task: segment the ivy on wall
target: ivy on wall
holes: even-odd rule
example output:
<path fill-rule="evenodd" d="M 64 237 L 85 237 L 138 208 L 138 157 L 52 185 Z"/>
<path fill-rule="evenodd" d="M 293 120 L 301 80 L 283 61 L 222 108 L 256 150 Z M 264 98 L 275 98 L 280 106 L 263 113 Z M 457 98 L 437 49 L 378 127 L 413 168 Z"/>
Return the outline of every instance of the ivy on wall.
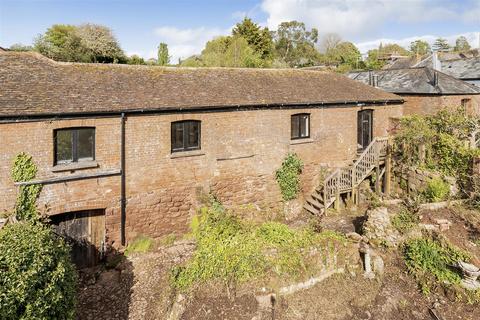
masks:
<path fill-rule="evenodd" d="M 35 220 L 38 216 L 38 212 L 36 206 L 36 201 L 41 191 L 42 186 L 38 184 L 32 185 L 24 185 L 20 186 L 15 206 L 15 210 L 14 212 L 18 220 Z M 14 182 L 18 182 L 29 181 L 35 178 L 38 170 L 31 156 L 22 152 L 15 157 L 11 175 Z"/>
<path fill-rule="evenodd" d="M 283 162 L 281 168 L 276 171 L 276 179 L 279 185 L 282 195 L 283 199 L 286 201 L 291 200 L 296 198 L 300 190 L 300 181 L 299 176 L 303 168 L 303 164 L 301 160 L 297 155 L 293 153 L 289 153 Z"/>

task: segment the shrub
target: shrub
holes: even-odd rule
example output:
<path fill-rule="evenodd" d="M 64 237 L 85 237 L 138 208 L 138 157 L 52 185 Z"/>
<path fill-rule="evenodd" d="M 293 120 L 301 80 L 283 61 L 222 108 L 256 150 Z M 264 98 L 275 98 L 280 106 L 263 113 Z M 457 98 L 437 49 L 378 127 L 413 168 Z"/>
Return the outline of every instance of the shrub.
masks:
<path fill-rule="evenodd" d="M 54 234 L 51 229 L 40 224 L 18 223 L 5 226 L 0 232 L 0 319 L 75 319 L 76 273 L 75 268 L 70 259 L 70 250 L 63 240 Z"/>
<path fill-rule="evenodd" d="M 436 283 L 442 284 L 445 282 L 452 284 L 457 284 L 461 281 L 461 276 L 451 268 L 458 260 L 465 261 L 469 261 L 471 256 L 467 253 L 457 248 L 444 240 L 429 238 L 418 238 L 407 241 L 404 245 L 404 256 L 406 265 L 408 269 L 416 278 L 422 287 L 424 293 L 430 292 L 430 288 Z"/>
<path fill-rule="evenodd" d="M 430 180 L 429 181 L 426 188 L 423 192 L 424 197 L 430 202 L 437 202 L 445 200 L 448 198 L 450 191 L 450 186 L 444 181 L 440 178 L 434 178 Z"/>
<path fill-rule="evenodd" d="M 125 250 L 125 255 L 130 255 L 133 253 L 145 253 L 147 252 L 153 247 L 154 243 L 153 239 L 149 237 L 142 235 L 141 235 L 136 238 L 129 244 Z"/>
<path fill-rule="evenodd" d="M 419 217 L 415 214 L 405 209 L 399 213 L 392 218 L 392 226 L 402 234 L 408 233 L 411 230 L 419 223 Z"/>
<path fill-rule="evenodd" d="M 284 224 L 276 222 L 267 222 L 260 225 L 253 225 L 242 221 L 229 212 L 226 211 L 218 204 L 215 208 L 202 208 L 199 214 L 192 221 L 192 232 L 197 242 L 197 247 L 192 260 L 185 265 L 177 267 L 172 270 L 172 277 L 173 285 L 183 290 L 196 282 L 202 282 L 215 279 L 223 281 L 227 286 L 263 275 L 269 270 L 281 275 L 297 275 L 308 268 L 305 247 L 321 247 L 336 242 L 346 243 L 345 237 L 332 232 L 318 234 L 308 229 L 302 230 L 293 230 Z"/>
<path fill-rule="evenodd" d="M 303 167 L 303 164 L 300 158 L 295 154 L 289 153 L 283 162 L 281 168 L 276 171 L 276 179 L 279 185 L 282 195 L 283 199 L 286 201 L 290 200 L 295 199 L 297 195 L 300 190 L 300 182 L 299 175 L 302 171 Z"/>

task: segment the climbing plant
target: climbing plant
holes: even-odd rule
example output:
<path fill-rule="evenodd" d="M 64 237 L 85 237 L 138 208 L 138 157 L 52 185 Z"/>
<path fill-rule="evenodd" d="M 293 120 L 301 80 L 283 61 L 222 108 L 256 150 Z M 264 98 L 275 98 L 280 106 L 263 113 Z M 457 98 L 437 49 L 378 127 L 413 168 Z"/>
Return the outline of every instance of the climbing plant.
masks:
<path fill-rule="evenodd" d="M 293 153 L 289 153 L 283 162 L 281 168 L 276 171 L 276 179 L 279 185 L 282 195 L 283 199 L 286 201 L 294 199 L 297 195 L 300 190 L 300 182 L 299 175 L 302 171 L 303 167 L 303 164 L 301 160 L 297 155 Z"/>
<path fill-rule="evenodd" d="M 399 163 L 411 166 L 417 166 L 446 175 L 456 177 L 460 184 L 464 187 L 468 183 L 470 176 L 470 169 L 473 158 L 480 155 L 479 149 L 472 149 L 466 143 L 471 133 L 480 123 L 479 119 L 475 117 L 467 115 L 463 108 L 459 108 L 455 110 L 443 110 L 433 115 L 422 116 L 416 115 L 403 118 L 400 123 L 400 129 L 396 135 L 395 142 L 396 159 Z"/>
<path fill-rule="evenodd" d="M 21 185 L 19 189 L 19 194 L 18 194 L 14 212 L 17 218 L 21 220 L 33 220 L 38 217 L 36 205 L 36 201 L 41 191 L 42 186 L 37 184 L 31 185 Z M 15 157 L 11 174 L 13 181 L 18 182 L 28 181 L 35 178 L 38 170 L 31 156 L 22 152 Z"/>

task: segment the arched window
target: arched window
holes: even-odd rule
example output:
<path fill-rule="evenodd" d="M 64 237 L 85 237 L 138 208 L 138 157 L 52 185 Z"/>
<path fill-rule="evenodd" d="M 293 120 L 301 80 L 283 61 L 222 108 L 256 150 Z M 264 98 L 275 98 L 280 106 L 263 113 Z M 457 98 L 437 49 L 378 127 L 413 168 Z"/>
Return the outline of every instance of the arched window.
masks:
<path fill-rule="evenodd" d="M 310 114 L 304 113 L 300 113 L 302 114 L 295 114 L 291 116 L 291 139 L 296 139 L 309 138 L 310 136 Z"/>
<path fill-rule="evenodd" d="M 201 122 L 197 120 L 186 120 L 184 121 L 180 121 L 172 122 L 171 127 L 171 148 L 172 152 L 187 151 L 200 149 L 201 143 L 200 139 L 201 137 Z"/>
<path fill-rule="evenodd" d="M 54 159 L 55 164 L 61 164 L 85 161 L 91 161 L 95 159 L 95 128 L 89 127 L 80 127 L 78 128 L 63 128 L 54 130 Z"/>

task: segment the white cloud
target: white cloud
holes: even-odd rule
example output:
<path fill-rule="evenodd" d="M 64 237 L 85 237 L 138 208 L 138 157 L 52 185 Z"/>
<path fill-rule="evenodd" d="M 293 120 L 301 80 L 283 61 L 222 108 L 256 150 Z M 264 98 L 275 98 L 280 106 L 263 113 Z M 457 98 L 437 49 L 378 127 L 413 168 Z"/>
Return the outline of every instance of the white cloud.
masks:
<path fill-rule="evenodd" d="M 399 39 L 385 38 L 369 41 L 356 43 L 356 45 L 362 53 L 366 53 L 369 50 L 373 49 L 378 48 L 379 44 L 396 43 L 408 49 L 410 43 L 416 40 L 422 40 L 427 41 L 431 46 L 438 37 L 446 38 L 450 45 L 455 45 L 455 40 L 460 36 L 465 36 L 470 44 L 474 48 L 479 48 L 480 44 L 479 42 L 480 32 L 469 32 L 467 33 L 459 34 L 447 36 L 439 35 L 426 35 L 410 37 Z"/>
<path fill-rule="evenodd" d="M 171 62 L 176 63 L 180 57 L 183 59 L 195 54 L 199 54 L 204 47 L 206 42 L 218 36 L 228 34 L 230 29 L 227 30 L 218 28 L 211 28 L 203 27 L 182 29 L 170 26 L 165 26 L 154 29 L 154 32 L 160 42 L 165 42 L 168 46 L 170 55 L 172 56 Z M 150 51 L 147 58 L 156 57 L 156 51 Z"/>
<path fill-rule="evenodd" d="M 406 23 L 437 21 L 448 22 L 469 22 L 476 17 L 469 12 L 474 8 L 460 8 L 455 2 L 443 0 L 340 0 L 263 0 L 261 8 L 269 15 L 267 21 L 269 28 L 276 29 L 279 24 L 284 21 L 296 20 L 305 22 L 307 26 L 317 28 L 321 34 L 335 32 L 346 38 L 365 38 L 370 36 L 387 23 L 401 22 Z"/>

